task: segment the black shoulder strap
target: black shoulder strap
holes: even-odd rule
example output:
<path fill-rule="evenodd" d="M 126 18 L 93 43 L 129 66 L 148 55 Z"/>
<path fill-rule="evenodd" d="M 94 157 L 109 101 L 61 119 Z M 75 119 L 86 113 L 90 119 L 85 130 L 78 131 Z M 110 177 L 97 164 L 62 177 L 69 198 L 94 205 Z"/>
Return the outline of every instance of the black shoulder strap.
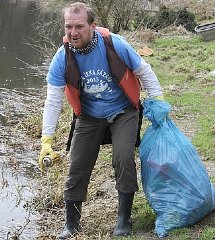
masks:
<path fill-rule="evenodd" d="M 75 88 L 78 89 L 80 89 L 80 82 L 81 76 L 79 70 L 79 68 L 75 59 L 75 58 L 72 53 L 69 47 L 69 42 L 68 42 L 64 43 L 64 44 L 66 55 L 66 66 L 65 77 L 67 84 L 69 84 Z"/>
<path fill-rule="evenodd" d="M 122 60 L 117 53 L 114 47 L 111 35 L 107 35 L 109 36 L 103 36 L 104 42 L 106 48 L 107 56 L 108 63 L 111 71 L 111 73 L 115 80 L 116 81 L 119 83 L 120 80 L 122 79 L 125 72 L 127 68 L 127 66 Z"/>

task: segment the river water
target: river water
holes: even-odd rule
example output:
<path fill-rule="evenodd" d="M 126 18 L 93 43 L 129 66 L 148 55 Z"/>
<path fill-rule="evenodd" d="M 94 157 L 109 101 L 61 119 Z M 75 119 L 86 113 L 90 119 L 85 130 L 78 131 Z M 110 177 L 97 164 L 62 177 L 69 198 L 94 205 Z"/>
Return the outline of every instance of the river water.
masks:
<path fill-rule="evenodd" d="M 41 90 L 45 84 L 44 76 L 39 76 L 35 70 L 37 66 L 43 66 L 45 61 L 36 50 L 35 50 L 28 44 L 33 40 L 37 41 L 37 36 L 33 27 L 38 18 L 40 12 L 38 1 L 26 0 L 0 0 L 0 167 L 1 171 L 0 178 L 0 239 L 34 239 L 38 230 L 35 221 L 40 217 L 31 207 L 30 202 L 35 193 L 36 184 L 35 180 L 40 175 L 37 164 L 38 150 L 35 146 L 36 144 L 31 140 L 20 130 L 16 126 L 22 117 L 32 113 L 32 106 L 37 106 L 37 102 L 41 99 Z"/>

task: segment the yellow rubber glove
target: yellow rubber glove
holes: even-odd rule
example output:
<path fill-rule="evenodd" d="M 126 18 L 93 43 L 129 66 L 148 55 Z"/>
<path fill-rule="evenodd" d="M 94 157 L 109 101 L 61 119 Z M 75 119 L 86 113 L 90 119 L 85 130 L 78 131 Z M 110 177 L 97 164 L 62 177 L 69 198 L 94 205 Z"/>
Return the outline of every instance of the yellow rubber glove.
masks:
<path fill-rule="evenodd" d="M 42 136 L 41 139 L 41 145 L 42 147 L 39 158 L 39 166 L 42 172 L 44 172 L 45 168 L 44 164 L 43 163 L 43 159 L 45 156 L 54 154 L 54 152 L 51 147 L 53 142 L 53 138 L 50 136 Z"/>
<path fill-rule="evenodd" d="M 158 96 L 155 97 L 153 98 L 161 101 L 164 101 L 164 99 L 163 95 Z"/>

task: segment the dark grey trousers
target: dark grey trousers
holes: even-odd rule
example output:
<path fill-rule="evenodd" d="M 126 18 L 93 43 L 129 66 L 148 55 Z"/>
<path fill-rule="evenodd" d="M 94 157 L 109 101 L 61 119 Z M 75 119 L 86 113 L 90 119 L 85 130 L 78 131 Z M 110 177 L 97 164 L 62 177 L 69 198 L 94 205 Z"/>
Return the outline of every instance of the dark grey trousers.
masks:
<path fill-rule="evenodd" d="M 135 153 L 134 153 L 138 127 L 139 115 L 138 111 L 133 107 L 126 108 L 124 113 L 120 114 L 110 123 L 105 119 L 94 118 L 87 115 L 83 114 L 77 119 L 70 150 L 70 164 L 68 176 L 65 184 L 64 197 L 66 200 L 81 201 L 86 201 L 87 190 L 91 174 L 96 162 L 104 134 L 107 127 L 110 126 L 112 141 L 112 164 L 115 172 L 116 188 L 119 191 L 123 193 L 132 193 L 138 190 L 135 157 Z"/>

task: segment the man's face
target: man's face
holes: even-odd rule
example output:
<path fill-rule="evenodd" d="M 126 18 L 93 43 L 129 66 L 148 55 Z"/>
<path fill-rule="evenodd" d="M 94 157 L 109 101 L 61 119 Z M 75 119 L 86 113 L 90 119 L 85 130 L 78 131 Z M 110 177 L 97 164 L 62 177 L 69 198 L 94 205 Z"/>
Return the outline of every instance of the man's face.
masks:
<path fill-rule="evenodd" d="M 65 21 L 64 25 L 65 29 L 65 33 L 70 43 L 76 48 L 81 48 L 86 47 L 86 46 L 92 38 L 96 25 L 95 23 L 89 24 L 87 21 L 87 13 L 83 10 L 81 10 L 81 11 L 77 13 L 66 11 L 64 17 L 64 21 Z"/>

